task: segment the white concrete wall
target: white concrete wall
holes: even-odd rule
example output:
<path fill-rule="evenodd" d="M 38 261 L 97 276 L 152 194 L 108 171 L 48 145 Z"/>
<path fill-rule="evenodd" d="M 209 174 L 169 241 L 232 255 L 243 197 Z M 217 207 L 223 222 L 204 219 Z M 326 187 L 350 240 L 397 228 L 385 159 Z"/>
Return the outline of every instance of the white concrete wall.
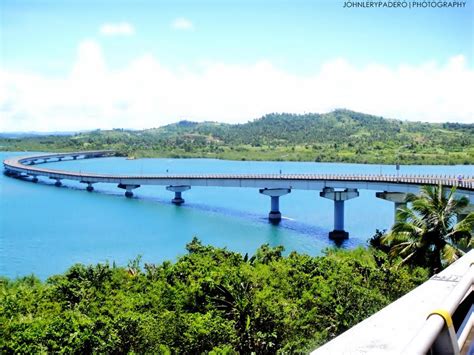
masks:
<path fill-rule="evenodd" d="M 468 270 L 470 266 L 474 261 L 474 249 L 437 275 L 407 294 L 329 342 L 312 352 L 312 355 L 370 354 L 406 354 L 405 348 L 420 331 L 425 324 L 428 315 L 433 311 L 443 307 L 443 303 L 450 297 L 451 292 Z"/>

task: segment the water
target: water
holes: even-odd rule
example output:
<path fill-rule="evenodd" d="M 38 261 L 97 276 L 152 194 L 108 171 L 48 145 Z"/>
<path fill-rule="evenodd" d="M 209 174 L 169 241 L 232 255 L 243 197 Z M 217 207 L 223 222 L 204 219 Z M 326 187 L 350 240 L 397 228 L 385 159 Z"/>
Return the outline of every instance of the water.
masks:
<path fill-rule="evenodd" d="M 280 209 L 285 219 L 277 226 L 268 223 L 267 216 L 270 206 L 270 198 L 259 194 L 257 189 L 194 187 L 183 194 L 186 202 L 181 208 L 171 204 L 172 193 L 159 186 L 144 186 L 134 191 L 136 198 L 128 199 L 123 196 L 124 191 L 111 184 L 94 184 L 95 192 L 87 193 L 84 184 L 64 180 L 61 188 L 54 187 L 54 181 L 43 178 L 36 184 L 6 177 L 2 174 L 0 178 L 0 274 L 11 278 L 33 273 L 43 279 L 53 274 L 63 272 L 74 263 L 116 262 L 120 266 L 141 254 L 143 261 L 156 263 L 166 260 L 174 260 L 185 253 L 185 246 L 195 235 L 205 243 L 252 255 L 261 244 L 268 243 L 273 246 L 284 245 L 287 253 L 294 250 L 318 256 L 323 249 L 333 245 L 327 236 L 333 225 L 333 202 L 319 197 L 318 191 L 294 191 L 280 199 Z M 319 163 L 226 161 L 207 159 L 150 159 L 128 160 L 121 158 L 97 159 L 57 162 L 41 165 L 53 168 L 92 172 L 135 174 L 190 173 L 280 173 L 349 173 L 396 174 L 394 166 Z M 376 198 L 375 191 L 360 190 L 360 197 L 346 202 L 345 211 L 346 230 L 350 232 L 350 239 L 342 245 L 348 248 L 364 245 L 377 229 L 388 229 L 393 221 L 393 204 Z M 401 166 L 401 174 L 474 174 L 474 166 Z M 0 159 L 25 153 L 0 152 Z"/>

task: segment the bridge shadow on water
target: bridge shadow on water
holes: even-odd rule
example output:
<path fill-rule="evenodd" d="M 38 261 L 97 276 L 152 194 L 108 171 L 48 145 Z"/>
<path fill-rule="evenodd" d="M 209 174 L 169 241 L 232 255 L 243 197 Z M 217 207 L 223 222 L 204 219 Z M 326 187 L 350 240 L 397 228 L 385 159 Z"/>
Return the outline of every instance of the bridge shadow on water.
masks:
<path fill-rule="evenodd" d="M 190 202 L 186 201 L 186 203 L 176 208 L 180 208 L 193 209 L 209 213 L 241 219 L 255 223 L 261 224 L 270 225 L 274 228 L 279 228 L 291 231 L 301 235 L 322 241 L 332 246 L 350 249 L 361 245 L 360 241 L 356 238 L 339 241 L 331 241 L 328 237 L 329 230 L 293 219 L 282 216 L 282 220 L 278 223 L 274 223 L 269 221 L 267 216 L 267 212 L 260 214 L 253 213 L 235 209 L 232 209 L 220 206 L 214 206 L 201 203 Z M 158 202 L 167 205 L 174 205 L 167 199 L 140 195 L 137 199 L 148 201 Z"/>

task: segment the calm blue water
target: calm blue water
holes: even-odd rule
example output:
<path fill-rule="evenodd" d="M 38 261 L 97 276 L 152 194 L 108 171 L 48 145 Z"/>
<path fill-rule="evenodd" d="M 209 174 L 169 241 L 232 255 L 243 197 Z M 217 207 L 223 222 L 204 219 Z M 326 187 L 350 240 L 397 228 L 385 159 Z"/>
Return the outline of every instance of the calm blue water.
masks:
<path fill-rule="evenodd" d="M 96 184 L 94 193 L 87 193 L 82 184 L 64 181 L 64 187 L 56 188 L 52 181 L 43 178 L 36 184 L 6 177 L 2 174 L 0 178 L 0 275 L 15 277 L 33 273 L 42 278 L 64 271 L 75 262 L 94 263 L 107 261 L 125 265 L 138 255 L 142 255 L 144 262 L 159 262 L 173 259 L 185 253 L 185 246 L 195 235 L 205 243 L 227 248 L 239 252 L 252 254 L 261 244 L 284 245 L 287 252 L 296 251 L 316 255 L 325 248 L 333 245 L 326 236 L 333 226 L 333 202 L 319 197 L 316 191 L 294 191 L 280 199 L 280 208 L 285 218 L 277 227 L 266 221 L 271 199 L 258 193 L 258 189 L 196 187 L 184 193 L 185 205 L 177 207 L 170 203 L 173 194 L 162 187 L 142 187 L 134 191 L 136 198 L 128 199 L 123 197 L 123 191 L 110 184 Z M 44 164 L 55 168 L 94 172 L 134 174 L 172 173 L 278 173 L 280 169 L 285 173 L 374 173 L 395 174 L 395 166 L 286 162 L 248 162 L 205 159 L 150 159 L 128 160 L 121 158 L 69 161 Z M 388 229 L 393 219 L 393 204 L 376 198 L 375 192 L 360 190 L 360 197 L 346 202 L 346 229 L 351 235 L 342 247 L 365 245 L 376 229 Z M 474 174 L 474 166 L 401 166 L 401 173 L 448 174 Z M 0 159 L 25 153 L 0 152 Z"/>

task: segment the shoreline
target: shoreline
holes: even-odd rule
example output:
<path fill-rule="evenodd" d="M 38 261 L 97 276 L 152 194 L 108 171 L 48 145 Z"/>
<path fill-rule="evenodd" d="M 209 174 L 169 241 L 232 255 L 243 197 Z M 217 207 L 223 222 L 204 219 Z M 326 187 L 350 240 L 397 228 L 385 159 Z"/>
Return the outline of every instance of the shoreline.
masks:
<path fill-rule="evenodd" d="M 273 159 L 269 157 L 256 158 L 252 156 L 248 159 L 244 157 L 239 158 L 231 156 L 233 155 L 188 153 L 178 153 L 153 154 L 154 152 L 150 151 L 143 154 L 139 151 L 135 151 L 128 154 L 118 151 L 119 156 L 129 160 L 150 159 L 209 159 L 233 161 L 264 162 L 264 161 L 273 162 L 301 162 L 345 164 L 381 165 L 396 165 L 397 162 L 389 159 L 388 161 L 374 161 L 365 159 L 355 160 L 341 160 L 331 159 L 313 160 L 300 158 L 280 159 Z M 415 166 L 419 165 L 434 166 L 469 166 L 474 165 L 474 160 L 470 161 L 463 161 L 447 162 L 443 164 L 438 163 L 431 160 L 423 161 L 399 161 L 400 166 Z M 84 149 L 37 149 L 27 150 L 9 149 L 3 146 L 0 152 L 34 152 L 57 153 L 62 153 L 74 151 L 87 151 L 92 148 Z M 114 149 L 110 148 L 98 147 L 97 149 Z"/>

